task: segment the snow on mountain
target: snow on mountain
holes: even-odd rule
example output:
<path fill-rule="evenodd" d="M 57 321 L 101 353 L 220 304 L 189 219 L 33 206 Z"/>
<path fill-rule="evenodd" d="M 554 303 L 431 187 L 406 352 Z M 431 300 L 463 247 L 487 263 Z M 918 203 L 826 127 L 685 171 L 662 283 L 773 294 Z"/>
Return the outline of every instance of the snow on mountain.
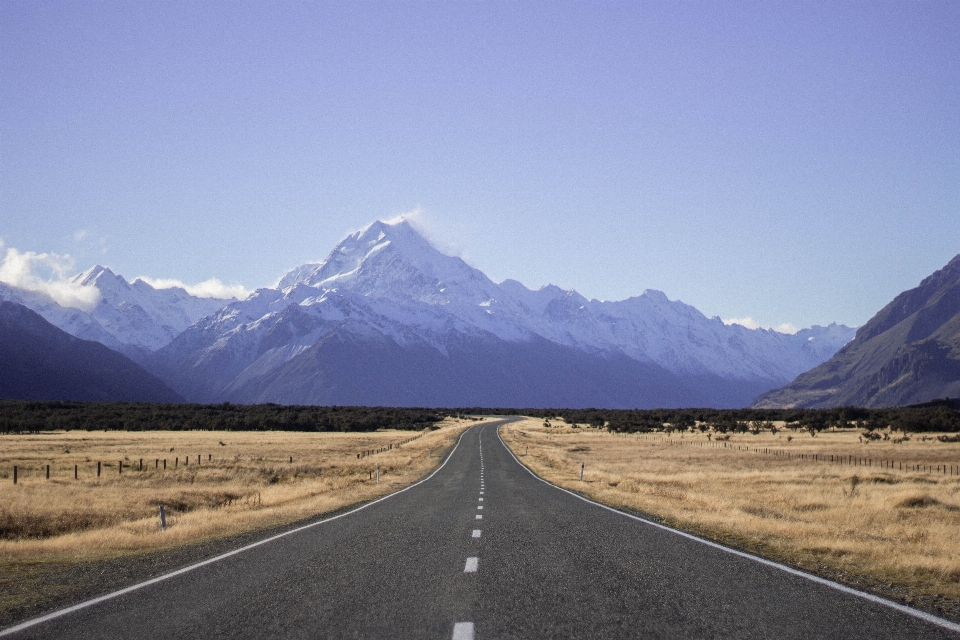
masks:
<path fill-rule="evenodd" d="M 180 287 L 158 289 L 138 278 L 131 284 L 108 268 L 98 265 L 74 277 L 71 282 L 84 286 L 96 287 L 101 294 L 100 301 L 90 313 L 103 327 L 123 344 L 136 346 L 149 351 L 153 351 L 165 345 L 186 328 L 201 318 L 221 308 L 228 301 L 211 298 L 193 297 Z"/>
<path fill-rule="evenodd" d="M 132 284 L 108 268 L 98 265 L 70 279 L 70 284 L 95 288 L 99 293 L 99 302 L 89 311 L 62 306 L 44 293 L 26 290 L 0 283 L 0 299 L 16 302 L 28 307 L 59 328 L 76 337 L 97 341 L 138 360 L 142 359 L 146 354 L 164 346 L 194 322 L 218 310 L 230 301 L 192 296 L 180 287 L 159 289 L 137 278 Z"/>
<path fill-rule="evenodd" d="M 854 330 L 836 325 L 806 329 L 793 335 L 723 323 L 719 318 L 708 318 L 694 308 L 653 290 L 620 302 L 600 302 L 551 285 L 534 291 L 511 279 L 498 284 L 459 258 L 437 252 L 406 220 L 391 223 L 377 221 L 343 239 L 323 262 L 306 264 L 285 274 L 276 289 L 261 289 L 246 300 L 232 302 L 183 333 L 159 353 L 156 366 L 181 383 L 180 392 L 190 396 L 189 384 L 203 386 L 196 399 L 212 400 L 228 396 L 240 402 L 239 391 L 279 371 L 334 336 L 393 345 L 419 354 L 432 353 L 448 358 L 466 343 L 510 350 L 509 345 L 557 345 L 561 350 L 546 347 L 554 363 L 574 353 L 588 354 L 593 368 L 620 357 L 680 376 L 709 378 L 724 381 L 749 381 L 750 390 L 776 387 L 823 361 L 854 336 Z M 310 376 L 299 370 L 296 384 L 305 385 Z M 287 400 L 297 397 L 286 390 L 280 395 Z M 482 350 L 470 357 L 483 357 Z"/>

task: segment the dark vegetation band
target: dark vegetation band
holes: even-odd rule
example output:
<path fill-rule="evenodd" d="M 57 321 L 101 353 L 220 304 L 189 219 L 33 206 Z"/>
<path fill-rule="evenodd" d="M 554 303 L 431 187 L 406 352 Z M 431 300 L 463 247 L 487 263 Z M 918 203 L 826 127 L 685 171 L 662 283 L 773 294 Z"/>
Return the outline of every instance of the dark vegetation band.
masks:
<path fill-rule="evenodd" d="M 682 429 L 698 426 L 705 430 L 711 427 L 720 432 L 744 432 L 756 429 L 759 423 L 785 422 L 792 427 L 810 431 L 820 431 L 834 427 L 859 427 L 870 430 L 891 429 L 907 432 L 960 432 L 960 399 L 944 399 L 916 405 L 888 408 L 872 408 L 844 407 L 825 409 L 711 409 L 707 408 L 632 410 L 580 409 L 503 409 L 463 408 L 461 412 L 478 415 L 517 414 L 540 418 L 561 418 L 566 422 L 605 428 L 618 432 L 640 432 Z"/>
<path fill-rule="evenodd" d="M 299 406 L 270 404 L 248 405 L 218 404 L 214 405 L 134 403 L 119 402 L 17 401 L 0 401 L 0 433 L 33 432 L 56 430 L 122 430 L 137 431 L 160 430 L 182 431 L 189 430 L 342 432 L 368 432 L 383 428 L 406 430 L 422 430 L 443 419 L 448 413 L 431 409 L 415 408 L 314 406 Z"/>
<path fill-rule="evenodd" d="M 758 424 L 782 421 L 794 427 L 812 431 L 855 426 L 870 430 L 890 428 L 906 432 L 960 432 L 960 400 L 952 399 L 902 407 L 871 409 L 852 407 L 825 409 L 656 409 L 649 410 L 506 408 L 467 407 L 454 409 L 338 406 L 199 404 L 110 403 L 0 400 L 0 433 L 64 430 L 186 430 L 348 432 L 362 432 L 385 428 L 405 430 L 422 430 L 449 416 L 464 415 L 523 415 L 541 418 L 561 418 L 566 422 L 605 428 L 618 432 L 638 432 L 682 429 L 697 426 L 722 432 L 743 432 L 756 429 Z"/>

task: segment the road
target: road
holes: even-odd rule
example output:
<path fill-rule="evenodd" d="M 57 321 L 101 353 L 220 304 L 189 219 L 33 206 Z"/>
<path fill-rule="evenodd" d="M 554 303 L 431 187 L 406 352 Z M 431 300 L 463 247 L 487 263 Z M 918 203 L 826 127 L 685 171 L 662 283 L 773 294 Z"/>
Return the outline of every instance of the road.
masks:
<path fill-rule="evenodd" d="M 538 480 L 518 463 L 498 437 L 495 423 L 469 428 L 438 473 L 414 487 L 355 512 L 289 534 L 250 549 L 12 633 L 11 637 L 68 638 L 128 637 L 451 638 L 763 638 L 956 638 L 960 635 L 936 624 L 589 503 Z"/>

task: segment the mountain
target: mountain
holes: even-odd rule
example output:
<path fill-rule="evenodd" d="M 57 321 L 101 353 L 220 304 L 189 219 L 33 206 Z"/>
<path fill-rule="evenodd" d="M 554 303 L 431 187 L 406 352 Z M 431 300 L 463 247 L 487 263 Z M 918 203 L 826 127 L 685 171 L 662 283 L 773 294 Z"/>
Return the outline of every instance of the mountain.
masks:
<path fill-rule="evenodd" d="M 826 362 L 799 376 L 787 386 L 761 395 L 754 402 L 755 407 L 827 407 L 851 405 L 870 407 L 882 407 L 925 402 L 938 398 L 960 396 L 960 254 L 943 268 L 922 281 L 918 287 L 901 293 L 856 332 L 855 338 Z"/>
<path fill-rule="evenodd" d="M 0 304 L 0 398 L 48 400 L 175 402 L 182 402 L 182 398 L 158 379 L 124 356 L 97 342 L 78 339 L 59 329 L 25 306 L 3 300 Z"/>
<path fill-rule="evenodd" d="M 108 268 L 98 265 L 72 278 L 69 284 L 96 289 L 98 301 L 94 307 L 88 310 L 62 306 L 46 294 L 17 288 L 0 282 L 0 299 L 21 304 L 40 314 L 48 321 L 75 337 L 97 341 L 140 362 L 150 353 L 167 344 L 186 328 L 201 318 L 218 310 L 230 301 L 192 296 L 182 288 L 158 289 L 138 278 L 131 284 Z"/>
<path fill-rule="evenodd" d="M 306 264 L 285 274 L 276 288 L 260 289 L 246 300 L 233 302 L 197 322 L 145 360 L 145 365 L 191 401 L 462 406 L 600 406 L 604 407 L 703 406 L 743 406 L 759 393 L 783 384 L 826 359 L 852 337 L 853 330 L 843 326 L 813 327 L 792 335 L 725 324 L 655 290 L 617 303 L 588 300 L 576 292 L 549 286 L 534 291 L 511 279 L 498 284 L 459 258 L 440 253 L 407 222 L 376 222 L 342 240 L 323 262 Z"/>

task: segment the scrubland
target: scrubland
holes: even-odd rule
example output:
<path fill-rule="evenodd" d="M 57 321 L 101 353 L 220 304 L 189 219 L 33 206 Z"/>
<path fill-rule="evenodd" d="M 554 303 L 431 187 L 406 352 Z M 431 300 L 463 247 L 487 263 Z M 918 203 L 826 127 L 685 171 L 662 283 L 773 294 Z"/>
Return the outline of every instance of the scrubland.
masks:
<path fill-rule="evenodd" d="M 648 514 L 673 526 L 817 573 L 950 614 L 960 615 L 960 476 L 813 461 L 812 455 L 893 460 L 908 465 L 956 468 L 960 460 L 960 443 L 938 441 L 933 434 L 868 441 L 855 429 L 810 433 L 787 431 L 735 434 L 718 444 L 713 433 L 690 432 L 624 435 L 557 422 L 546 428 L 542 419 L 532 419 L 503 426 L 500 435 L 521 461 L 541 477 L 603 503 Z M 804 459 L 755 452 L 757 448 L 804 455 Z M 579 481 L 581 462 L 585 470 L 583 482 Z"/>

